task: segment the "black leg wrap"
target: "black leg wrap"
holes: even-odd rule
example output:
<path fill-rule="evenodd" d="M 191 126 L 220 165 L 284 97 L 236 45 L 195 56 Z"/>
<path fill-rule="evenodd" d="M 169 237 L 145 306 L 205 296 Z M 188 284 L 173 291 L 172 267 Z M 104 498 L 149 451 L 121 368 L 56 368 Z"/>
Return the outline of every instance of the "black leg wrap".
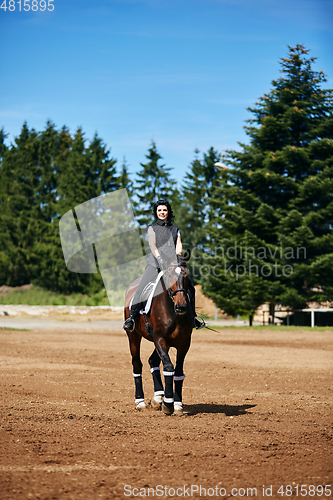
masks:
<path fill-rule="evenodd" d="M 165 402 L 168 403 L 173 403 L 173 380 L 174 372 L 168 372 L 164 371 L 163 374 L 164 374 L 165 386 Z"/>
<path fill-rule="evenodd" d="M 163 391 L 163 386 L 159 367 L 154 367 L 156 368 L 151 368 L 152 377 L 153 379 L 154 389 L 154 393 Z"/>
<path fill-rule="evenodd" d="M 182 389 L 185 376 L 186 375 L 184 375 L 177 377 L 176 375 L 174 378 L 174 388 L 175 386 L 174 395 L 174 401 L 177 402 L 182 402 Z"/>
<path fill-rule="evenodd" d="M 140 399 L 144 399 L 143 385 L 142 382 L 142 374 L 132 374 L 134 375 L 135 389 L 135 398 L 136 400 Z"/>
<path fill-rule="evenodd" d="M 155 348 L 154 350 L 150 357 L 149 358 L 149 364 L 151 368 L 155 367 L 159 367 L 160 363 L 161 363 L 161 359 L 156 350 Z"/>

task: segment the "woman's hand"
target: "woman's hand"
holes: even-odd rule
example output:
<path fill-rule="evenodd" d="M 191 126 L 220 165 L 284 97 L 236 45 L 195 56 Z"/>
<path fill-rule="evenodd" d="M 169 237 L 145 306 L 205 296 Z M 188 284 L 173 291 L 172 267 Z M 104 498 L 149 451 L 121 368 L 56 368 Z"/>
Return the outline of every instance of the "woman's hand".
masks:
<path fill-rule="evenodd" d="M 156 259 L 159 267 L 161 271 L 163 271 L 167 269 L 167 266 L 163 259 L 162 259 L 160 255 L 158 255 Z"/>

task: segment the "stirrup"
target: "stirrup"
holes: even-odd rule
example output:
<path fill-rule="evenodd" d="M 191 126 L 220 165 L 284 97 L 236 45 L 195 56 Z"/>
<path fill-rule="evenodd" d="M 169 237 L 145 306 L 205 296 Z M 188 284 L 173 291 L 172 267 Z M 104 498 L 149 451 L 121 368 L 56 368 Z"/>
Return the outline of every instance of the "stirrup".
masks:
<path fill-rule="evenodd" d="M 123 325 L 123 329 L 130 332 L 134 331 L 135 325 L 135 321 L 133 317 L 129 316 L 126 320 Z M 131 321 L 130 325 L 129 322 L 129 321 Z M 132 324 L 132 328 L 131 326 Z"/>
<path fill-rule="evenodd" d="M 194 317 L 194 325 L 197 330 L 201 329 L 205 327 L 206 327 L 206 323 L 202 317 L 198 315 Z M 198 319 L 199 318 L 201 319 Z"/>

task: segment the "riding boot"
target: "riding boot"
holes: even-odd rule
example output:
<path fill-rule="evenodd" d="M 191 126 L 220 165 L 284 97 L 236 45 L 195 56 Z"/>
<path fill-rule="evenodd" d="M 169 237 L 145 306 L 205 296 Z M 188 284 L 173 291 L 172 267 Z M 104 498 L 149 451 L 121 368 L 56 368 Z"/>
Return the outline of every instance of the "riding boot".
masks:
<path fill-rule="evenodd" d="M 194 316 L 194 327 L 197 329 L 201 329 L 205 327 L 206 325 L 205 321 L 198 315 L 197 314 L 195 310 L 195 290 L 194 286 L 190 280 L 189 281 L 188 285 L 188 290 L 191 304 Z"/>
<path fill-rule="evenodd" d="M 134 331 L 135 319 L 142 307 L 142 302 L 138 303 L 132 304 L 131 308 L 130 309 L 129 316 L 123 325 L 123 329 L 127 330 L 128 331 Z"/>

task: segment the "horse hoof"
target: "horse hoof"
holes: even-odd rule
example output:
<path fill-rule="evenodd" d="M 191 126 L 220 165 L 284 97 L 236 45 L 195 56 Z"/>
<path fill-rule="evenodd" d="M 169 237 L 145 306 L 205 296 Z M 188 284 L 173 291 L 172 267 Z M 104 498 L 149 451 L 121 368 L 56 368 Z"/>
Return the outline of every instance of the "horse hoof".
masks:
<path fill-rule="evenodd" d="M 162 405 L 162 412 L 166 415 L 172 415 L 174 411 L 174 404 L 172 403 L 165 403 L 163 400 Z"/>
<path fill-rule="evenodd" d="M 151 405 L 153 409 L 158 410 L 158 411 L 161 410 L 162 404 L 162 397 L 160 396 L 155 397 L 157 398 L 153 397 L 153 399 L 151 401 Z"/>
<path fill-rule="evenodd" d="M 175 415 L 176 415 L 180 416 L 184 414 L 183 410 L 183 406 L 180 404 L 175 403 L 174 406 L 174 411 Z"/>
<path fill-rule="evenodd" d="M 136 409 L 138 410 L 142 410 L 147 408 L 147 407 L 144 401 L 142 401 L 136 404 Z"/>

